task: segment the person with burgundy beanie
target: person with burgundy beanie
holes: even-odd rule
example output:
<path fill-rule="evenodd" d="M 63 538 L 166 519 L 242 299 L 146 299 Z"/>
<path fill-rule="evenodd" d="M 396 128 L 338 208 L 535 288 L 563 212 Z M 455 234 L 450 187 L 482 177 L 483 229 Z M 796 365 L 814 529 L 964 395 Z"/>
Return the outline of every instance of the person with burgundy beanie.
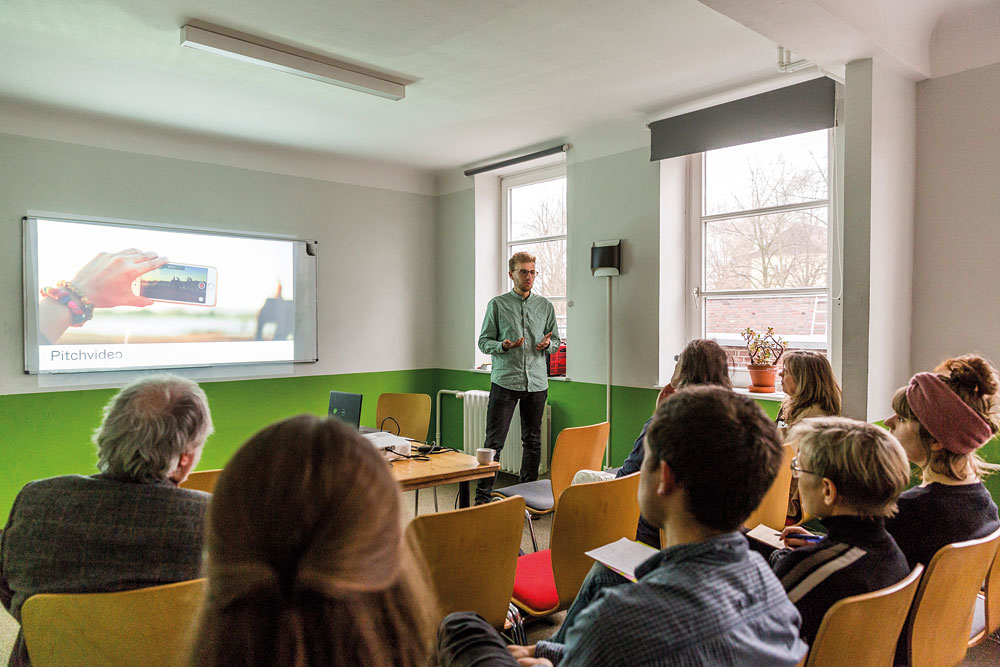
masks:
<path fill-rule="evenodd" d="M 918 373 L 894 395 L 892 406 L 895 414 L 885 423 L 902 445 L 909 460 L 921 469 L 922 483 L 899 496 L 897 516 L 886 520 L 885 525 L 906 557 L 911 568 L 917 563 L 927 565 L 938 550 L 947 544 L 985 537 L 1000 527 L 997 507 L 981 479 L 999 467 L 984 462 L 975 452 L 1000 430 L 1000 407 L 996 398 L 1000 382 L 995 366 L 981 356 L 969 354 L 943 361 L 932 373 Z"/>

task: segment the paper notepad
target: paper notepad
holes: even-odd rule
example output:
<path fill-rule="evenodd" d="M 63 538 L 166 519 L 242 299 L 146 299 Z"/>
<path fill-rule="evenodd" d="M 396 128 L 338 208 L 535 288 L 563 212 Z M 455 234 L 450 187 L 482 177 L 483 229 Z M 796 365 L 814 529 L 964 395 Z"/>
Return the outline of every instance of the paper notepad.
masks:
<path fill-rule="evenodd" d="M 759 524 L 747 533 L 746 535 L 777 549 L 783 549 L 785 546 L 780 537 L 780 532 L 763 524 Z"/>
<path fill-rule="evenodd" d="M 617 541 L 584 553 L 590 557 L 633 582 L 637 581 L 634 570 L 658 551 L 652 547 L 626 538 L 622 538 Z"/>

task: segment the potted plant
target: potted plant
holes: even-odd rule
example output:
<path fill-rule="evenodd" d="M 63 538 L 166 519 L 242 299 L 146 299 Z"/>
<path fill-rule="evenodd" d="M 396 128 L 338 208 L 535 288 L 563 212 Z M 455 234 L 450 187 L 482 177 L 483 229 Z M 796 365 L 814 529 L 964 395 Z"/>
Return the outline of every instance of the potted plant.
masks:
<path fill-rule="evenodd" d="M 765 332 L 761 334 L 748 327 L 741 334 L 745 341 L 750 358 L 748 366 L 751 382 L 748 388 L 753 393 L 774 393 L 777 370 L 777 364 L 785 349 L 785 342 L 774 334 L 773 327 L 768 327 Z"/>

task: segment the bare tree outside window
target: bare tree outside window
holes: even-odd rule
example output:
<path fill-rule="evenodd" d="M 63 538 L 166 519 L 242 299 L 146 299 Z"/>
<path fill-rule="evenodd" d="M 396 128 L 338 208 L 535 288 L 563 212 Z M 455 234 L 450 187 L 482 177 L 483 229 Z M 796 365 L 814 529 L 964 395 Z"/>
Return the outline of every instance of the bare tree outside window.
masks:
<path fill-rule="evenodd" d="M 704 334 L 727 340 L 746 326 L 773 326 L 780 335 L 810 349 L 827 350 L 829 294 L 829 185 L 828 130 L 814 132 L 703 153 L 702 208 L 703 271 L 702 294 Z M 770 295 L 769 290 L 782 290 Z"/>
<path fill-rule="evenodd" d="M 514 176 L 504 182 L 504 195 L 506 199 L 506 238 L 503 270 L 506 275 L 507 259 L 516 252 L 525 251 L 537 258 L 536 265 L 537 275 L 534 287 L 535 292 L 549 299 L 553 304 L 562 336 L 566 338 L 567 251 L 566 177 L 547 172 L 533 181 L 529 175 Z"/>

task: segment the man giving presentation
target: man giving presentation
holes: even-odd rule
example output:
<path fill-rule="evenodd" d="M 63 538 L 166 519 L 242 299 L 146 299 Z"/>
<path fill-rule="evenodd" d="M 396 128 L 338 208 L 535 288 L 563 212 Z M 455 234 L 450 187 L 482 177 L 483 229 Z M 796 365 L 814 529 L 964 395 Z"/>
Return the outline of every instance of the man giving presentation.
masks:
<path fill-rule="evenodd" d="M 520 402 L 523 453 L 519 481 L 524 482 L 537 480 L 541 446 L 541 422 L 547 397 L 547 375 L 546 352 L 558 350 L 560 341 L 554 308 L 548 300 L 531 292 L 536 276 L 535 257 L 525 252 L 517 252 L 510 258 L 508 275 L 513 284 L 512 290 L 494 298 L 488 304 L 478 343 L 481 351 L 492 356 L 491 387 L 488 408 L 484 447 L 495 450 L 494 460 L 498 460 L 506 438 L 515 407 Z M 489 502 L 494 482 L 492 477 L 478 481 L 475 501 L 476 505 Z"/>

